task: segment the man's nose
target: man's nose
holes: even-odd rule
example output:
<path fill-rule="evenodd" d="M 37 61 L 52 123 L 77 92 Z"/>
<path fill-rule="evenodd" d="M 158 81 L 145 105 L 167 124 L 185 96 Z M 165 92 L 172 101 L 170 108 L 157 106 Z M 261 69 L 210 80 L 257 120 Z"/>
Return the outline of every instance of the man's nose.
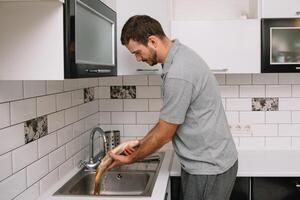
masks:
<path fill-rule="evenodd" d="M 136 55 L 136 58 L 137 62 L 138 62 L 142 61 L 142 57 L 138 55 Z"/>

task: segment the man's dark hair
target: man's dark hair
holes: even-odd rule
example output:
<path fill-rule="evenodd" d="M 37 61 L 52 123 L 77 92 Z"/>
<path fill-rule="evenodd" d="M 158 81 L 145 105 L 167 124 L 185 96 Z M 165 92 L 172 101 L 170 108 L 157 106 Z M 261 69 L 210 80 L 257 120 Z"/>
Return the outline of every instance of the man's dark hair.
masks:
<path fill-rule="evenodd" d="M 122 29 L 121 38 L 121 42 L 123 45 L 127 45 L 131 39 L 144 45 L 147 46 L 148 42 L 148 37 L 152 35 L 154 35 L 162 39 L 166 36 L 162 28 L 160 23 L 158 21 L 151 17 L 146 15 L 137 15 L 130 17 L 123 27 Z"/>

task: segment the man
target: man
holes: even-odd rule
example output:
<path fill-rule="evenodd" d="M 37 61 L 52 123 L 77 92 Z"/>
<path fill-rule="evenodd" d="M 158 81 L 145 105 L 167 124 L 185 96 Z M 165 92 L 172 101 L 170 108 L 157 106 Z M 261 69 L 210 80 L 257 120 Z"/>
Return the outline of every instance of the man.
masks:
<path fill-rule="evenodd" d="M 118 155 L 110 154 L 114 161 L 109 169 L 120 165 L 132 163 L 152 153 L 167 143 L 172 140 L 173 146 L 176 153 L 180 160 L 182 168 L 181 172 L 182 190 L 184 200 L 225 200 L 229 199 L 234 183 L 237 172 L 237 151 L 229 129 L 222 103 L 216 80 L 206 64 L 195 52 L 182 44 L 177 40 L 172 41 L 165 35 L 159 22 L 149 16 L 139 15 L 130 18 L 125 24 L 122 30 L 121 41 L 132 54 L 134 54 L 138 62 L 142 61 L 147 63 L 152 66 L 158 63 L 162 63 L 163 69 L 163 81 L 162 85 L 163 99 L 163 105 L 160 112 L 159 122 L 156 125 L 145 137 L 140 140 L 139 148 L 133 149 L 127 149 L 124 155 Z"/>

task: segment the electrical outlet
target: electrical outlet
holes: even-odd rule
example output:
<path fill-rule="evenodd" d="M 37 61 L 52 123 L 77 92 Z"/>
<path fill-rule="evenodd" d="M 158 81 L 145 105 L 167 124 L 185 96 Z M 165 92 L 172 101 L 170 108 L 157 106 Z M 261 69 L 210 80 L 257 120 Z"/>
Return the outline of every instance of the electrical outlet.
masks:
<path fill-rule="evenodd" d="M 252 133 L 252 128 L 250 124 L 242 124 L 239 123 L 235 124 L 231 124 L 229 125 L 231 133 L 234 134 L 249 135 Z"/>

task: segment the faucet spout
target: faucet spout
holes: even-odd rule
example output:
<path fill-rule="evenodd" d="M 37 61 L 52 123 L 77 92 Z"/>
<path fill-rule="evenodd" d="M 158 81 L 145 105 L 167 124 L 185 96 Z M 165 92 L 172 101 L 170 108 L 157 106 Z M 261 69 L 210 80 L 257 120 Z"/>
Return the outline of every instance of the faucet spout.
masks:
<path fill-rule="evenodd" d="M 104 156 L 106 155 L 107 151 L 107 141 L 105 136 L 105 132 L 99 127 L 94 127 L 91 132 L 90 134 L 89 143 L 89 161 L 86 165 L 86 167 L 90 169 L 91 168 L 93 169 L 100 163 L 99 158 L 95 157 L 94 156 L 94 142 L 95 134 L 98 132 L 102 138 L 103 140 L 103 146 Z"/>

